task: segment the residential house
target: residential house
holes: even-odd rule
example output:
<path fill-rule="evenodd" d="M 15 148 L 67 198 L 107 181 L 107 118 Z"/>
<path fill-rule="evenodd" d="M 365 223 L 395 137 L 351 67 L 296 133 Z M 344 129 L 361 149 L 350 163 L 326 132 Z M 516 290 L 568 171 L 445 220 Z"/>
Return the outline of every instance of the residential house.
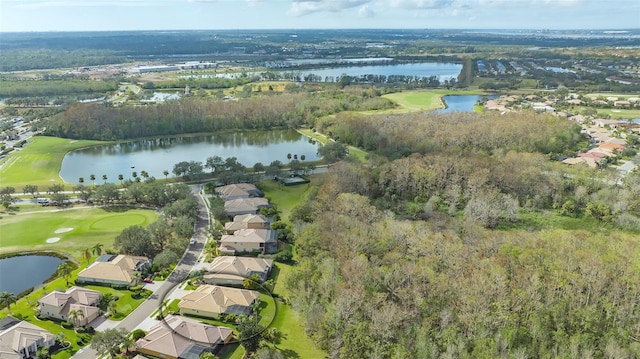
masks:
<path fill-rule="evenodd" d="M 220 248 L 221 254 L 235 255 L 236 253 L 255 252 L 260 252 L 268 254 L 277 252 L 277 233 L 275 230 L 255 229 L 240 229 L 232 235 L 222 235 L 220 242 Z"/>
<path fill-rule="evenodd" d="M 50 332 L 30 323 L 8 316 L 4 318 L 0 319 L 0 358 L 5 359 L 22 359 L 35 357 L 37 350 L 42 347 L 49 348 L 55 344 L 55 336 Z"/>
<path fill-rule="evenodd" d="M 216 187 L 215 192 L 222 198 L 226 201 L 242 198 L 248 198 L 263 197 L 264 195 L 254 184 L 246 183 L 239 183 L 237 184 L 232 184 L 224 186 Z"/>
<path fill-rule="evenodd" d="M 231 216 L 246 214 L 258 214 L 261 208 L 270 206 L 269 201 L 265 198 L 238 198 L 231 200 L 225 201 L 224 208 L 227 214 Z"/>
<path fill-rule="evenodd" d="M 243 280 L 255 274 L 257 274 L 262 282 L 266 280 L 273 266 L 273 260 L 269 259 L 254 257 L 218 256 L 210 263 L 207 269 L 207 273 L 202 277 L 207 284 L 224 285 L 243 285 Z"/>
<path fill-rule="evenodd" d="M 157 358 L 180 359 L 198 359 L 205 352 L 217 353 L 221 349 L 223 345 L 229 342 L 233 339 L 233 333 L 232 329 L 224 327 L 214 326 L 196 321 L 191 319 L 178 316 L 169 315 L 161 322 L 152 327 L 146 336 L 136 341 L 135 346 L 137 352 Z"/>
<path fill-rule="evenodd" d="M 102 292 L 74 286 L 64 292 L 58 291 L 54 291 L 46 295 L 40 299 L 38 309 L 40 316 L 53 318 L 61 320 L 69 320 L 69 312 L 74 311 L 79 311 L 83 314 L 77 318 L 76 325 L 83 326 L 89 324 L 101 314 L 98 305 Z"/>
<path fill-rule="evenodd" d="M 269 229 L 269 222 L 267 218 L 261 215 L 255 214 L 247 214 L 243 215 L 236 215 L 232 221 L 225 224 L 225 228 L 228 234 L 232 234 L 236 231 L 242 229 Z"/>
<path fill-rule="evenodd" d="M 88 267 L 80 272 L 76 281 L 78 283 L 88 283 L 125 286 L 134 285 L 139 276 L 134 273 L 140 272 L 150 267 L 150 262 L 147 257 L 124 255 L 102 255 L 93 263 Z"/>
<path fill-rule="evenodd" d="M 184 295 L 178 305 L 181 314 L 197 316 L 218 319 L 223 315 L 229 314 L 240 315 L 247 315 L 252 312 L 254 303 L 259 300 L 259 292 L 250 290 L 205 284 L 190 292 Z"/>

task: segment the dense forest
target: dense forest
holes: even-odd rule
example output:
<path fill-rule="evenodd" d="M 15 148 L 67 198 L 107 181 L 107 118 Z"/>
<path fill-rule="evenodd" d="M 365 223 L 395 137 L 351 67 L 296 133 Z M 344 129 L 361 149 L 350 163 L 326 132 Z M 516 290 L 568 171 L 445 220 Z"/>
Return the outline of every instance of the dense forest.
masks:
<path fill-rule="evenodd" d="M 541 115 L 522 114 L 437 116 L 426 114 L 361 119 L 344 115 L 322 125 L 347 142 L 363 145 L 374 152 L 368 164 L 347 160 L 334 165 L 320 188 L 294 211 L 291 218 L 297 231 L 296 252 L 300 265 L 288 282 L 294 307 L 303 313 L 306 331 L 334 358 L 361 358 L 363 353 L 372 358 L 634 358 L 640 356 L 640 308 L 637 304 L 640 287 L 637 253 L 640 249 L 640 173 L 627 176 L 619 187 L 604 176 L 584 167 L 570 171 L 547 159 L 549 154 L 574 148 L 581 140 L 573 124 Z M 613 229 L 627 227 L 630 233 Z"/>
<path fill-rule="evenodd" d="M 161 136 L 225 130 L 252 129 L 269 129 L 277 127 L 294 127 L 310 123 L 317 117 L 348 110 L 373 110 L 393 107 L 393 103 L 378 96 L 377 92 L 360 89 L 353 89 L 349 91 L 321 91 L 313 93 L 303 92 L 278 94 L 274 93 L 238 101 L 228 101 L 206 98 L 190 98 L 153 105 L 133 107 L 114 107 L 104 104 L 73 104 L 64 112 L 47 122 L 46 134 L 60 137 L 105 140 L 130 139 L 151 136 Z"/>

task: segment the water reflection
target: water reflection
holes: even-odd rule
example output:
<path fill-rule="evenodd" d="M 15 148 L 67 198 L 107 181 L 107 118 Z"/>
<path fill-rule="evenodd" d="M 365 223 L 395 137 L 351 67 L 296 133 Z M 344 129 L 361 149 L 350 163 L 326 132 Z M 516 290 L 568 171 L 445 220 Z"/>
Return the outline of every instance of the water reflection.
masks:
<path fill-rule="evenodd" d="M 307 161 L 319 159 L 317 155 L 317 144 L 309 142 L 307 138 L 293 130 L 273 130 L 271 131 L 251 131 L 168 138 L 145 139 L 129 142 L 92 147 L 71 152 L 64 157 L 60 175 L 66 182 L 77 183 L 79 176 L 88 179 L 91 173 L 99 177 L 106 173 L 109 182 L 115 182 L 119 175 L 129 179 L 132 171 L 147 171 L 151 177 L 164 178 L 163 170 L 171 172 L 175 164 L 182 161 L 199 161 L 205 163 L 207 158 L 212 156 L 229 157 L 236 157 L 240 163 L 248 167 L 260 162 L 266 165 L 277 159 L 286 164 L 288 154 L 304 155 Z"/>

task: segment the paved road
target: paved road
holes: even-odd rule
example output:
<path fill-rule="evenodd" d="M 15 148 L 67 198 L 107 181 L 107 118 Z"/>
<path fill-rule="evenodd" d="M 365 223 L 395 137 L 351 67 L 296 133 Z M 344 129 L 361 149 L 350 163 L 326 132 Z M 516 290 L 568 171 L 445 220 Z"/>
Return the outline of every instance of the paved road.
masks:
<path fill-rule="evenodd" d="M 172 292 L 188 275 L 202 253 L 206 242 L 209 224 L 209 213 L 203 198 L 198 193 L 200 186 L 191 186 L 193 192 L 198 199 L 199 207 L 199 213 L 196 224 L 196 232 L 194 236 L 196 243 L 191 244 L 174 270 L 164 283 L 146 300 L 135 310 L 119 323 L 115 328 L 124 328 L 129 332 L 133 330 L 159 308 L 162 300 Z M 72 358 L 77 359 L 94 359 L 100 357 L 95 351 L 87 346 L 75 354 Z"/>

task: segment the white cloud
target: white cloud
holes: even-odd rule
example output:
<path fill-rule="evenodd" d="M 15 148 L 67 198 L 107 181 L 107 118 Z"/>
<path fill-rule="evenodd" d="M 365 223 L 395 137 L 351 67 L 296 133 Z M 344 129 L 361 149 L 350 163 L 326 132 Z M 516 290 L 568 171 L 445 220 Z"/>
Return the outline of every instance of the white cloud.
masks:
<path fill-rule="evenodd" d="M 317 12 L 338 12 L 344 10 L 349 9 L 370 3 L 373 0 L 293 0 L 288 13 L 295 16 L 301 16 Z"/>
<path fill-rule="evenodd" d="M 456 2 L 455 0 L 391 0 L 391 6 L 400 8 L 409 9 L 441 9 L 454 6 Z"/>
<path fill-rule="evenodd" d="M 358 11 L 358 15 L 363 18 L 370 18 L 375 16 L 376 12 L 368 5 L 370 4 L 365 4 L 360 7 Z"/>

